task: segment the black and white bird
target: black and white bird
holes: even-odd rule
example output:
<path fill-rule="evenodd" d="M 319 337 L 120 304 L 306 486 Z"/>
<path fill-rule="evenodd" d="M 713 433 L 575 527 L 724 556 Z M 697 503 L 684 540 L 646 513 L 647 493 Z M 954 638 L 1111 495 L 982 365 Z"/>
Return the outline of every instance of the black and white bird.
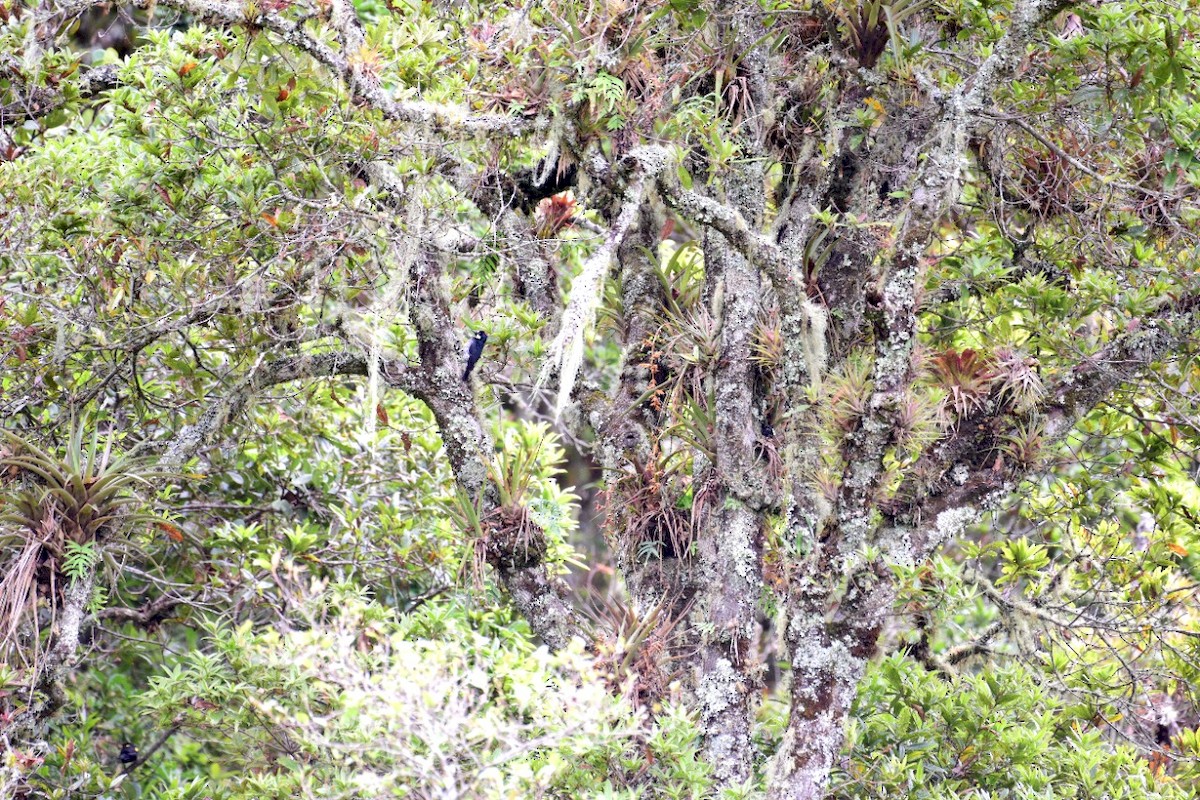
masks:
<path fill-rule="evenodd" d="M 466 364 L 462 378 L 463 382 L 468 382 L 471 374 L 482 354 L 482 352 L 488 338 L 487 333 L 481 330 L 476 332 L 468 344 L 466 352 Z"/>
<path fill-rule="evenodd" d="M 139 755 L 136 746 L 129 742 L 126 742 L 122 744 L 118 757 L 125 771 L 131 770 L 137 763 L 139 759 Z"/>

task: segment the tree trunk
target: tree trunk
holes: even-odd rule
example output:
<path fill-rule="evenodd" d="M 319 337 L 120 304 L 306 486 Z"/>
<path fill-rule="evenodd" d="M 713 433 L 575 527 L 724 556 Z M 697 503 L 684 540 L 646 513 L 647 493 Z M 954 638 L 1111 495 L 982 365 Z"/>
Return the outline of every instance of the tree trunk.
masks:
<path fill-rule="evenodd" d="M 798 593 L 792 603 L 786 637 L 791 663 L 791 713 L 783 741 L 771 764 L 768 786 L 770 800 L 819 800 L 825 796 L 833 768 L 843 746 L 850 709 L 869 661 L 877 654 L 879 637 L 895 596 L 890 577 L 883 568 L 873 570 L 863 568 L 852 578 L 832 620 L 825 619 L 831 593 L 818 589 Z M 810 576 L 814 588 L 821 576 Z"/>

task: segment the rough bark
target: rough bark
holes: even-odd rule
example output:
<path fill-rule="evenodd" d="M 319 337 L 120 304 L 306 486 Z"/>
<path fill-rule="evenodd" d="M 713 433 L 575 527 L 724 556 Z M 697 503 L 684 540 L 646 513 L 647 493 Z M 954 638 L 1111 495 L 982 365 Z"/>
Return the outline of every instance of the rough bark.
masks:
<path fill-rule="evenodd" d="M 752 363 L 752 341 L 761 314 L 762 272 L 764 268 L 787 299 L 780 301 L 787 317 L 804 311 L 792 303 L 796 288 L 782 258 L 756 264 L 721 233 L 710 229 L 703 237 L 706 293 L 719 327 L 719 357 L 711 376 L 715 458 L 711 471 L 713 498 L 701 519 L 697 537 L 697 592 L 692 625 L 700 624 L 695 686 L 706 755 L 720 786 L 738 786 L 753 778 L 754 751 L 751 730 L 762 683 L 762 668 L 754 642 L 759 598 L 762 592 L 762 513 L 773 505 L 777 489 L 769 478 L 759 441 L 765 419 Z M 743 119 L 735 138 L 747 161 L 718 175 L 724 202 L 752 230 L 760 229 L 765 212 L 764 131 L 759 116 Z M 740 89 L 755 110 L 769 104 L 770 59 L 762 43 L 765 31 L 759 9 L 736 3 L 718 4 L 720 34 L 735 43 L 742 57 L 737 72 Z"/>
<path fill-rule="evenodd" d="M 895 242 L 885 256 L 878 295 L 869 296 L 865 314 L 873 327 L 874 348 L 873 389 L 861 422 L 846 438 L 843 455 L 844 469 L 832 514 L 819 524 L 817 546 L 792 590 L 788 635 L 792 669 L 792 708 L 784 743 L 771 764 L 770 797 L 815 800 L 825 794 L 833 761 L 841 749 L 849 706 L 867 661 L 874 655 L 884 615 L 892 598 L 886 573 L 860 560 L 863 545 L 877 541 L 891 556 L 910 561 L 924 556 L 912 550 L 912 531 L 878 527 L 873 520 L 886 453 L 899 428 L 898 411 L 911 381 L 911 355 L 916 341 L 920 286 L 924 276 L 922 258 L 941 220 L 959 196 L 968 137 L 999 81 L 1012 74 L 1038 27 L 1064 4 L 1032 0 L 1018 7 L 1012 25 L 971 82 L 948 97 L 925 150 L 925 157 L 907 185 L 907 200 L 895 221 Z M 821 585 L 826 565 L 835 573 L 852 575 L 845 593 L 838 597 Z M 962 513 L 938 518 L 938 525 L 961 531 Z M 819 620 L 836 599 L 836 618 L 831 625 Z"/>
<path fill-rule="evenodd" d="M 705 259 L 708 282 L 721 286 L 721 359 L 713 378 L 716 452 L 712 475 L 716 489 L 712 505 L 703 518 L 697 538 L 697 600 L 692 619 L 704 622 L 695 682 L 707 758 L 723 786 L 744 783 L 752 775 L 753 753 L 750 731 L 761 682 L 761 669 L 752 644 L 761 585 L 761 514 L 769 491 L 755 447 L 759 425 L 755 418 L 754 384 L 750 364 L 751 337 L 759 309 L 759 278 L 757 269 L 716 234 L 706 240 Z"/>
<path fill-rule="evenodd" d="M 791 709 L 788 727 L 778 753 L 772 763 L 769 780 L 770 796 L 782 800 L 818 800 L 825 796 L 832 766 L 840 754 L 846 721 L 860 681 L 870 660 L 877 655 L 879 634 L 890 611 L 894 593 L 890 578 L 883 569 L 863 569 L 854 573 L 832 619 L 826 619 L 830 593 L 819 589 L 795 592 L 785 640 L 792 655 Z"/>

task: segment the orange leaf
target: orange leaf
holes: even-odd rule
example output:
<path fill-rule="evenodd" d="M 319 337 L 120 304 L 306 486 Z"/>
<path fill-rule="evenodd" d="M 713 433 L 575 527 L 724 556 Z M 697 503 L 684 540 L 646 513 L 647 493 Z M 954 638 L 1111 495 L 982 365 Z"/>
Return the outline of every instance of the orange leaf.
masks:
<path fill-rule="evenodd" d="M 154 187 L 163 200 L 172 211 L 176 209 L 168 191 L 160 185 L 156 183 Z"/>
<path fill-rule="evenodd" d="M 295 89 L 296 83 L 296 77 L 293 75 L 285 86 L 281 87 L 276 97 L 276 102 L 282 102 L 288 99 L 291 93 Z"/>
<path fill-rule="evenodd" d="M 175 526 L 165 522 L 156 522 L 156 526 L 167 534 L 173 541 L 182 542 L 184 538 L 181 530 Z"/>
<path fill-rule="evenodd" d="M 377 404 L 376 409 L 376 416 L 378 420 L 386 426 L 389 424 L 389 419 L 386 411 L 382 404 Z"/>

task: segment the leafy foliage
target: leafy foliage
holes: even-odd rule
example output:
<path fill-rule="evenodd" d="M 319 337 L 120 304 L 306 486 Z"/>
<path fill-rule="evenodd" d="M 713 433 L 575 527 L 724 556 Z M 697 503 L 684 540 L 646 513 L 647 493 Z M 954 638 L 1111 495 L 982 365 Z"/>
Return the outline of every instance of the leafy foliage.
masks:
<path fill-rule="evenodd" d="M 1065 706 L 1043 687 L 1037 676 L 1015 666 L 946 682 L 901 658 L 889 658 L 875 666 L 859 697 L 859 718 L 850 735 L 853 759 L 834 796 L 850 798 L 951 798 L 973 793 L 988 797 L 1080 798 L 1084 797 L 1183 798 L 1190 792 L 1169 782 L 1160 782 L 1129 746 L 1110 747 L 1099 731 L 1090 728 L 1084 707 Z"/>

